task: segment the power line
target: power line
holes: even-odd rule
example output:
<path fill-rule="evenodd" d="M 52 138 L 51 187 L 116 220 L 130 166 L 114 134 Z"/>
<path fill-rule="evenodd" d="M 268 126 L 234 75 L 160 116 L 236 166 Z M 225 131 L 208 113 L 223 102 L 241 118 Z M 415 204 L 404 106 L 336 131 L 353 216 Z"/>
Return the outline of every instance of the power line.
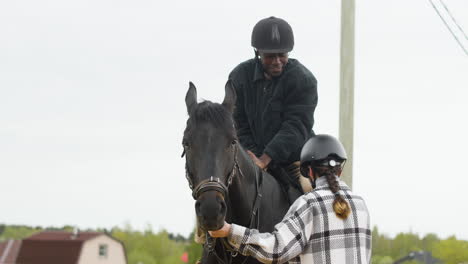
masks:
<path fill-rule="evenodd" d="M 468 39 L 465 33 L 461 27 L 455 19 L 445 4 L 442 0 L 439 0 L 442 4 L 444 8 L 447 12 L 451 18 L 452 20 L 459 29 L 463 34 L 466 40 L 467 39 Z"/>
<path fill-rule="evenodd" d="M 467 56 L 468 54 L 468 53 L 464 46 L 462 44 L 452 30 L 440 13 L 439 11 L 432 1 L 433 0 L 429 0 L 429 1 L 434 9 L 437 13 L 452 35 L 463 50 L 464 51 Z M 454 21 L 453 17 L 452 18 Z M 462 32 L 464 33 L 463 30 Z M 458 27 L 458 24 L 457 25 Z"/>

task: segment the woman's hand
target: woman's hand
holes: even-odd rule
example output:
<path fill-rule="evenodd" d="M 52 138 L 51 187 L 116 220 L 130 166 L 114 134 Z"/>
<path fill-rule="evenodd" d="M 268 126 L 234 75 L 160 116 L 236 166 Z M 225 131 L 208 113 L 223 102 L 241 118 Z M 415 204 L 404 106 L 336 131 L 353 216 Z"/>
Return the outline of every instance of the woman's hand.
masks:
<path fill-rule="evenodd" d="M 230 233 L 231 225 L 225 222 L 223 227 L 221 229 L 214 231 L 208 231 L 211 237 L 227 237 L 229 234 Z"/>

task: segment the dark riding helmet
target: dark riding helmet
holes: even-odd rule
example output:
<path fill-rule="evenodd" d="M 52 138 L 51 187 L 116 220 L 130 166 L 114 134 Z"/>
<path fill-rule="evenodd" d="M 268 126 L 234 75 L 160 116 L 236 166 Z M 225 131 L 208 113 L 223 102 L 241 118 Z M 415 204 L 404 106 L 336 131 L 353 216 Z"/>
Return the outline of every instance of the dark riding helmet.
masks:
<path fill-rule="evenodd" d="M 261 52 L 268 53 L 284 53 L 289 52 L 293 49 L 294 43 L 294 39 L 293 32 L 291 27 L 284 19 L 278 18 L 272 16 L 261 20 L 254 26 L 252 33 L 251 41 L 251 45 L 257 50 Z"/>
<path fill-rule="evenodd" d="M 345 150 L 342 144 L 339 140 L 332 136 L 324 134 L 319 134 L 321 135 L 316 135 L 308 140 L 304 145 L 302 149 L 300 157 L 301 165 L 301 171 L 304 176 L 307 176 L 307 167 L 310 166 L 314 167 L 321 166 L 328 166 L 333 167 L 338 166 L 342 166 L 347 159 L 347 155 Z"/>

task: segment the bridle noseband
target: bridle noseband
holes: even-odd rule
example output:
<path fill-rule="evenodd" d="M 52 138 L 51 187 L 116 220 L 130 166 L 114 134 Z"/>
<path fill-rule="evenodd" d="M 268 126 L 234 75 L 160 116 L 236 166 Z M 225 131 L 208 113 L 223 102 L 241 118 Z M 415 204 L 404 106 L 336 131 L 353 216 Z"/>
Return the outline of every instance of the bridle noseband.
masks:
<path fill-rule="evenodd" d="M 196 201 L 200 195 L 205 192 L 210 191 L 216 191 L 222 194 L 223 198 L 225 198 L 228 193 L 228 186 L 222 183 L 222 182 L 218 177 L 214 178 L 215 177 L 211 176 L 210 179 L 207 179 L 199 183 L 192 191 L 192 196 Z"/>

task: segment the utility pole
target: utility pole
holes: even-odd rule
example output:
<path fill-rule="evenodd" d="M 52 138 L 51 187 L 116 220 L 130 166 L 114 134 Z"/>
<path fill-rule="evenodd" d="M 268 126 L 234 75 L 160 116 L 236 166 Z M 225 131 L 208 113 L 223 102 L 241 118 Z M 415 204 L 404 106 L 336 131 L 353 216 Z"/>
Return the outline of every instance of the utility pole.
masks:
<path fill-rule="evenodd" d="M 339 133 L 339 137 L 345 148 L 348 156 L 345 168 L 341 177 L 348 185 L 352 189 L 353 167 L 353 146 L 354 124 L 354 44 L 355 4 L 355 0 L 341 0 L 341 41 L 340 64 L 340 110 Z"/>

